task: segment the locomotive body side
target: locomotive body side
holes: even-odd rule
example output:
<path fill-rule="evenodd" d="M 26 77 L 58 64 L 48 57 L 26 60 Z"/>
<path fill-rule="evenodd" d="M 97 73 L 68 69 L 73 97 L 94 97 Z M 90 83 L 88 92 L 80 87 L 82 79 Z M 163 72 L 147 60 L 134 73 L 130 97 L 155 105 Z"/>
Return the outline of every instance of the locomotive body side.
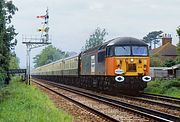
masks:
<path fill-rule="evenodd" d="M 103 43 L 103 44 L 96 47 L 90 49 L 86 51 L 81 53 L 81 75 L 89 75 L 94 76 L 92 75 L 105 76 L 106 74 L 105 60 L 106 58 L 106 47 L 109 42 L 113 40 L 110 40 L 110 41 Z"/>

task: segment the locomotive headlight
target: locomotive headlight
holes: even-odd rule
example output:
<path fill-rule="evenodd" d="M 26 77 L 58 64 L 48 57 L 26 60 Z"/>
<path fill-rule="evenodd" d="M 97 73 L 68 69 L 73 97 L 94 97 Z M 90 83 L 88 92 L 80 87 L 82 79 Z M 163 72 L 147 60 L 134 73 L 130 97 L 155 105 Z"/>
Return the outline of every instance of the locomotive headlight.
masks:
<path fill-rule="evenodd" d="M 130 59 L 131 62 L 135 61 L 133 60 L 135 59 Z"/>

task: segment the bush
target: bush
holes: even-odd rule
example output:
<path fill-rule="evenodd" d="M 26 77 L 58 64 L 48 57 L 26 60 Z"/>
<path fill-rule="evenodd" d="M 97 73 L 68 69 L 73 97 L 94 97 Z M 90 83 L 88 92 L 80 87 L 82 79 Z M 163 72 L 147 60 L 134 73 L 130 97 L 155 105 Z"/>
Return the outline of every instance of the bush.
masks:
<path fill-rule="evenodd" d="M 152 81 L 148 83 L 148 86 L 145 90 L 145 92 L 159 94 L 169 95 L 171 96 L 180 97 L 180 80 L 154 80 L 156 81 Z"/>
<path fill-rule="evenodd" d="M 4 85 L 5 78 L 5 74 L 1 73 L 0 74 L 0 87 L 1 89 Z"/>

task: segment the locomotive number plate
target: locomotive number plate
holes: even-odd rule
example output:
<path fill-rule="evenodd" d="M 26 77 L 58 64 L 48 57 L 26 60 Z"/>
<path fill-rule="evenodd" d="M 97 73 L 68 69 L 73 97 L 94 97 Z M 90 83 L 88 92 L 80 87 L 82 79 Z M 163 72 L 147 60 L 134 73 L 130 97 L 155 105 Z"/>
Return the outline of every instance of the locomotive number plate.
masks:
<path fill-rule="evenodd" d="M 124 72 L 124 70 L 120 69 L 116 69 L 115 72 L 117 74 L 123 74 Z"/>

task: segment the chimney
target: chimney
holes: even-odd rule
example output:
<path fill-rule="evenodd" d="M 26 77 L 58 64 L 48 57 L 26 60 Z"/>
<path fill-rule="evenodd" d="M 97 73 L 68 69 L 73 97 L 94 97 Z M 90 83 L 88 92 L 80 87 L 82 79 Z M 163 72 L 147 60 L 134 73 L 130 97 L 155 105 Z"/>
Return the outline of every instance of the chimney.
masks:
<path fill-rule="evenodd" d="M 168 43 L 171 43 L 172 45 L 172 38 L 170 34 L 164 34 L 162 38 L 162 45 L 164 45 Z"/>

